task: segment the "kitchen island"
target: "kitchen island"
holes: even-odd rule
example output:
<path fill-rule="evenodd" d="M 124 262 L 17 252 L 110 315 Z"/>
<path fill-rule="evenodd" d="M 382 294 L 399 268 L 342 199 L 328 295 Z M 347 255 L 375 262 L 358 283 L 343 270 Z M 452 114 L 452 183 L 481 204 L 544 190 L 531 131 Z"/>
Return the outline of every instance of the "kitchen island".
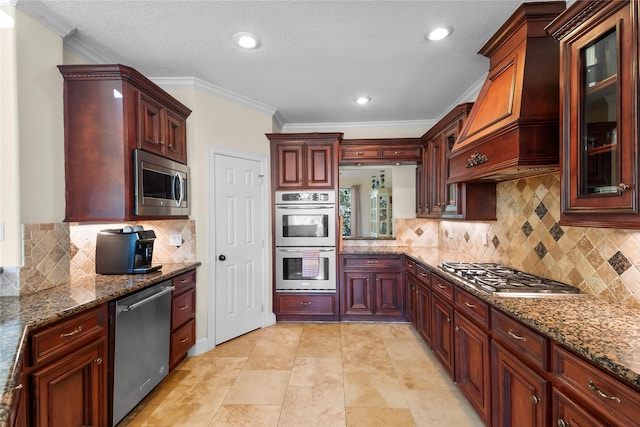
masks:
<path fill-rule="evenodd" d="M 13 400 L 16 385 L 20 384 L 23 351 L 29 331 L 42 327 L 152 285 L 171 278 L 196 268 L 201 263 L 186 263 L 184 264 L 164 264 L 160 271 L 147 274 L 127 275 L 93 275 L 78 279 L 70 279 L 69 284 L 22 296 L 8 297 L 0 297 L 0 386 L 2 390 L 0 405 L 0 425 L 5 425 L 9 417 L 9 413 Z"/>

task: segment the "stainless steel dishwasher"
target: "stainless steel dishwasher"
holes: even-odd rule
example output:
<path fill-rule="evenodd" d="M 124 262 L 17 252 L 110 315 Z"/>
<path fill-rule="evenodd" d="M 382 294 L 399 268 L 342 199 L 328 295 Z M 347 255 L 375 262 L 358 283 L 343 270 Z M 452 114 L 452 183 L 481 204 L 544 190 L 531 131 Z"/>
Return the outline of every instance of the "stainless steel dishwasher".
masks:
<path fill-rule="evenodd" d="M 167 376 L 169 365 L 170 343 L 171 293 L 174 288 L 168 280 L 114 302 L 116 308 L 112 311 L 115 325 L 113 372 L 113 426 L 118 423 L 156 386 Z"/>

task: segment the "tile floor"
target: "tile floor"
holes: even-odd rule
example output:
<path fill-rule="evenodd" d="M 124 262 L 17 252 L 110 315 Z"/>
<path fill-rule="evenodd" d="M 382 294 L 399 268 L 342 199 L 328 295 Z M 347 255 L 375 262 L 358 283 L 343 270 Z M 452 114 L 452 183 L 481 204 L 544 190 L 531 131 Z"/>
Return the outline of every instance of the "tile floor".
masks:
<path fill-rule="evenodd" d="M 214 350 L 186 360 L 131 413 L 119 426 L 306 426 L 435 426 L 483 426 L 482 422 L 443 370 L 431 352 L 409 324 L 351 323 L 279 323 L 272 326 L 254 331 L 218 346 Z"/>

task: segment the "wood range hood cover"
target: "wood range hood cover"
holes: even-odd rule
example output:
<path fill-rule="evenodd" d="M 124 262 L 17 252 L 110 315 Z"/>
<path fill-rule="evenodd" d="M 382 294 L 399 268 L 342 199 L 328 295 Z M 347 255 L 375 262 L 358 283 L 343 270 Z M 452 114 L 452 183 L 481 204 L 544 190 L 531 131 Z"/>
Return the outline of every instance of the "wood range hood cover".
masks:
<path fill-rule="evenodd" d="M 565 9 L 565 2 L 545 2 L 523 3 L 479 52 L 490 59 L 489 74 L 449 155 L 450 166 L 448 182 L 471 182 L 483 180 L 501 181 L 547 173 L 559 169 L 559 150 L 560 146 L 559 123 L 560 112 L 559 85 L 559 44 L 545 32 L 545 27 Z"/>

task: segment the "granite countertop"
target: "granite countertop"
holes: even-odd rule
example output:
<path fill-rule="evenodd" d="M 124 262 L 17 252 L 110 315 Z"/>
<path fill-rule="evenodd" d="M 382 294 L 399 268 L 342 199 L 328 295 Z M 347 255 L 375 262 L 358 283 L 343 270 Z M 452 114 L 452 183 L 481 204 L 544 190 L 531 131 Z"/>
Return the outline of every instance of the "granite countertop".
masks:
<path fill-rule="evenodd" d="M 438 251 L 438 248 L 416 248 L 392 246 L 386 247 L 365 247 L 347 246 L 342 249 L 341 254 L 406 254 L 453 283 L 521 321 L 525 324 L 577 353 L 619 378 L 640 389 L 640 311 L 620 304 L 610 303 L 592 295 L 582 294 L 574 296 L 514 297 L 492 296 L 471 286 L 459 277 L 436 267 L 443 261 L 469 261 L 469 255 Z"/>
<path fill-rule="evenodd" d="M 124 275 L 94 275 L 79 279 L 70 279 L 69 284 L 26 295 L 13 297 L 0 297 L 0 385 L 1 389 L 0 410 L 0 425 L 5 425 L 8 419 L 9 409 L 13 399 L 14 387 L 20 382 L 18 367 L 22 366 L 22 349 L 26 342 L 26 338 L 28 331 L 51 323 L 165 280 L 197 267 L 201 263 L 187 263 L 183 264 L 163 264 L 162 270 L 148 274 Z"/>

